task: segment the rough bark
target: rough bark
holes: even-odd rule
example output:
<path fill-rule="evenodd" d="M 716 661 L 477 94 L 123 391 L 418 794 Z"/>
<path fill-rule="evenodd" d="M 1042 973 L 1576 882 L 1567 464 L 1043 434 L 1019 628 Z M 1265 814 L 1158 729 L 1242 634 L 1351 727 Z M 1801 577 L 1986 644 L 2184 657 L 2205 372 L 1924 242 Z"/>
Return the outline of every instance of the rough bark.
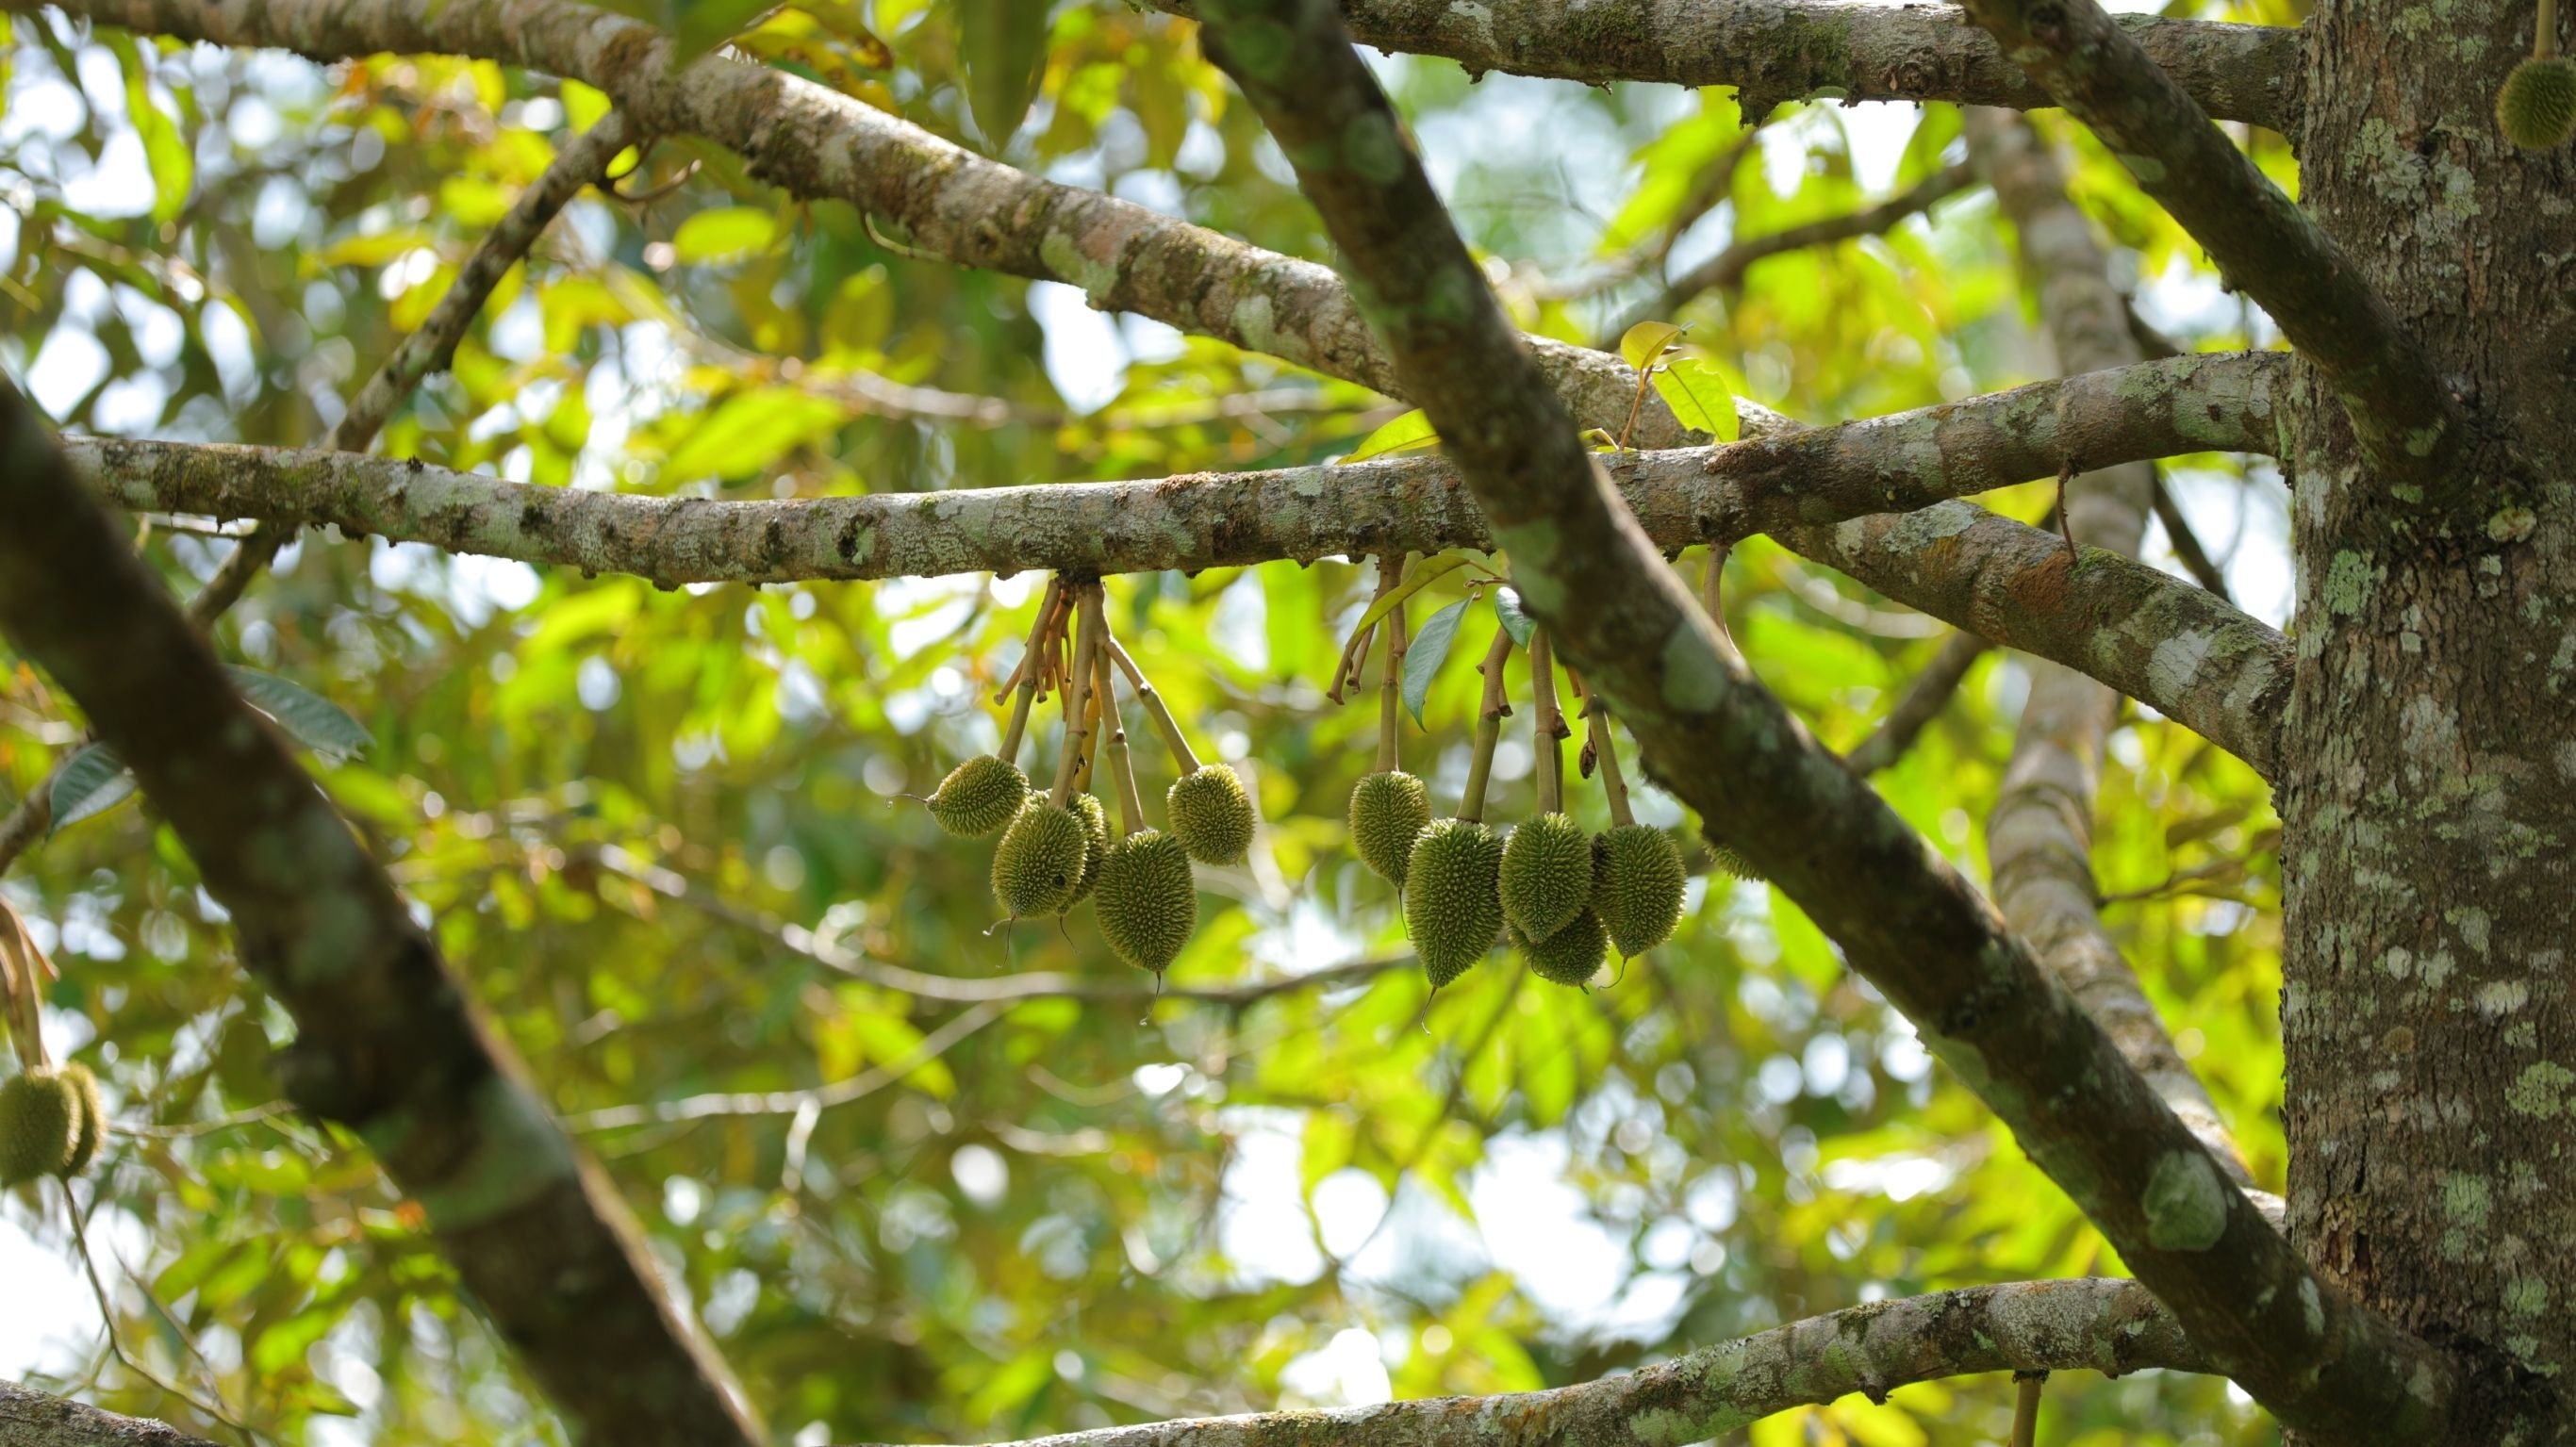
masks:
<path fill-rule="evenodd" d="M 1287 1412 L 1145 1424 L 1038 1438 L 1016 1447 L 1675 1447 L 1707 1440 L 1774 1413 L 1862 1392 L 1875 1399 L 1910 1383 L 1980 1372 L 2090 1370 L 2116 1376 L 2143 1369 L 2207 1370 L 2168 1313 L 2134 1281 L 2088 1278 L 1971 1288 L 1847 1308 L 1621 1375 L 1557 1389 L 1469 1398 L 1418 1399 L 1337 1411 Z"/>
<path fill-rule="evenodd" d="M 2442 527 L 2405 524 L 2381 502 L 2396 481 L 2367 462 L 2324 376 L 2305 372 L 2290 408 L 2298 653 L 2278 803 L 2284 826 L 2286 1114 L 2292 1230 L 2308 1257 L 2362 1299 L 2490 1367 L 2478 1397 L 2495 1419 L 2440 1440 L 2445 1446 L 2576 1438 L 2576 1149 L 2576 999 L 2568 989 L 2576 905 L 2576 437 L 2576 155 L 2511 150 L 2490 114 L 2496 84 L 2532 43 L 2532 6 L 2426 7 L 2383 0 L 2334 0 L 2315 16 L 2305 201 L 2475 406 L 2480 434 L 2457 468 L 2473 506 Z"/>
<path fill-rule="evenodd" d="M 161 1422 L 119 1415 L 0 1380 L 0 1441 L 15 1447 L 218 1447 L 213 1443 L 186 1433 Z"/>
<path fill-rule="evenodd" d="M 0 388 L 0 629 L 81 705 L 196 862 L 207 891 L 230 913 L 244 962 L 298 1022 L 299 1036 L 276 1064 L 287 1093 L 301 1108 L 352 1128 L 424 1213 L 443 1251 L 496 1327 L 585 1440 L 697 1447 L 764 1441 L 721 1362 L 670 1304 L 617 1193 L 558 1129 L 509 1046 L 483 1023 L 392 885 L 275 731 L 233 692 L 210 649 L 64 462 L 23 397 Z"/>
<path fill-rule="evenodd" d="M 2121 703 L 2116 692 L 2070 668 L 2036 661 L 2002 784 L 1987 820 L 1988 856 L 1995 900 L 2012 926 L 2077 997 L 2133 1065 L 2241 1184 L 2251 1179 L 2206 1089 L 2186 1064 L 2100 914 L 2090 855 L 2100 767 Z M 2024 267 L 2038 286 L 2041 318 L 2061 368 L 2072 373 L 2135 364 L 2140 350 L 2127 325 L 2127 307 L 2084 215 L 2068 198 L 2064 173 L 2045 144 L 2017 114 L 1981 108 L 1966 118 L 1971 152 L 2018 236 Z M 2065 483 L 2059 503 L 2071 531 L 2087 543 L 2135 560 L 2140 552 L 2157 487 L 2152 467 L 2142 462 L 2083 473 Z"/>
<path fill-rule="evenodd" d="M 579 79 L 613 96 L 632 122 L 653 133 L 702 135 L 743 155 L 755 177 L 806 200 L 842 200 L 906 229 L 910 247 L 964 265 L 1080 287 L 1095 307 L 1137 314 L 1400 396 L 1396 376 L 1331 269 L 1263 250 L 1120 199 L 1044 180 L 973 153 L 872 106 L 782 71 L 715 54 L 675 69 L 673 41 L 646 24 L 572 0 L 46 0 L 72 14 L 104 24 L 230 45 L 284 48 L 323 62 L 387 52 L 461 54 Z M 1621 428 L 1636 396 L 1636 373 L 1615 356 L 1535 337 L 1527 345 L 1586 426 Z M 1631 437 L 1639 446 L 1679 446 L 1690 439 L 1651 391 Z M 39 0 L 0 0 L 0 10 L 33 11 Z"/>
<path fill-rule="evenodd" d="M 1343 0 L 1343 14 L 1355 38 L 1381 50 L 1446 56 L 1476 74 L 1491 71 L 1601 83 L 1624 79 L 1738 87 L 1749 113 L 1802 98 L 1937 100 L 2025 109 L 2054 104 L 1960 9 L 1945 5 L 1886 6 L 1845 0 L 1506 0 L 1464 6 L 1447 0 Z M 2214 116 L 2295 132 L 2299 102 L 2299 32 L 2290 29 L 2129 16 L 2122 19 L 2146 50 Z M 1196 0 L 1151 0 L 1173 13 L 1196 14 Z"/>
<path fill-rule="evenodd" d="M 1328 0 L 1216 0 L 1209 5 L 1211 57 L 1230 72 L 1281 145 L 1368 298 L 1369 316 L 1510 554 L 1515 587 L 1564 655 L 1632 727 L 1649 768 L 1701 814 L 1712 839 L 1739 848 L 1802 907 L 2014 1132 L 2019 1142 L 2101 1229 L 2207 1356 L 2286 1422 L 2370 1441 L 2414 1441 L 2445 1419 L 2453 1371 L 2440 1355 L 2324 1288 L 2056 980 L 2002 926 L 1991 907 L 1749 677 L 1574 439 L 1561 406 L 1524 357 Z"/>

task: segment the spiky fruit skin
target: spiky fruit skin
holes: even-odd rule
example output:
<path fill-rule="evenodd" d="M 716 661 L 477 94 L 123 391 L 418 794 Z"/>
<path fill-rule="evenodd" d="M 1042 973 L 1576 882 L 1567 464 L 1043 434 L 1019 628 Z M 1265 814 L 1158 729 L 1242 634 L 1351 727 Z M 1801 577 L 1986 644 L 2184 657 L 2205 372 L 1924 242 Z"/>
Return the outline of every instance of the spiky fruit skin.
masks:
<path fill-rule="evenodd" d="M 1683 905 L 1686 876 L 1680 852 L 1662 830 L 1633 824 L 1614 827 L 1594 841 L 1595 868 L 1590 906 L 1607 931 L 1610 942 L 1624 958 L 1638 956 L 1664 943 L 1673 934 Z"/>
<path fill-rule="evenodd" d="M 74 1106 L 73 1139 L 70 1153 L 61 1173 L 67 1177 L 76 1176 L 84 1172 L 95 1158 L 105 1130 L 104 1110 L 95 1076 L 85 1065 L 73 1061 L 61 1067 L 59 1077 L 72 1095 Z"/>
<path fill-rule="evenodd" d="M 1101 801 L 1091 793 L 1074 795 L 1069 806 L 1081 821 L 1085 832 L 1085 863 L 1067 907 L 1093 894 L 1102 864 L 1112 844 L 1106 810 Z"/>
<path fill-rule="evenodd" d="M 2496 109 L 2500 129 L 2509 141 L 2520 148 L 2540 150 L 2558 147 L 2576 135 L 2576 59 L 2561 58 L 2523 60 L 2508 76 L 2498 95 Z"/>
<path fill-rule="evenodd" d="M 1122 961 L 1160 975 L 1187 943 L 1196 926 L 1196 893 L 1189 857 L 1176 838 L 1148 828 L 1129 835 L 1111 846 L 1102 865 L 1096 893 L 1096 917 L 1101 934 Z"/>
<path fill-rule="evenodd" d="M 1028 792 L 1028 782 L 1020 768 L 992 754 L 969 758 L 955 767 L 926 802 L 934 820 L 950 835 L 963 838 L 982 838 L 1002 829 L 1012 821 Z"/>
<path fill-rule="evenodd" d="M 1012 919 L 1059 913 L 1071 903 L 1086 863 L 1088 838 L 1081 818 L 1070 809 L 1050 804 L 1044 795 L 1032 795 L 1011 822 L 997 847 L 992 867 L 992 883 L 996 900 Z"/>
<path fill-rule="evenodd" d="M 1417 839 L 1408 860 L 1404 902 L 1405 919 L 1416 952 L 1434 988 L 1445 986 L 1489 952 L 1504 924 L 1499 885 L 1504 843 L 1489 825 L 1449 818 L 1431 824 Z"/>
<path fill-rule="evenodd" d="M 1586 985 L 1601 968 L 1609 941 L 1604 925 L 1591 909 L 1583 909 L 1568 923 L 1543 940 L 1531 940 L 1514 926 L 1509 936 L 1532 972 L 1550 982 L 1571 987 Z"/>
<path fill-rule="evenodd" d="M 1363 863 L 1401 890 L 1405 882 L 1409 858 L 1414 842 L 1431 821 L 1431 804 L 1427 785 L 1417 777 L 1399 770 L 1373 773 L 1361 779 L 1352 792 L 1348 814 L 1350 836 Z"/>
<path fill-rule="evenodd" d="M 1703 841 L 1710 855 L 1713 866 L 1718 870 L 1735 878 L 1758 883 L 1763 882 L 1766 878 L 1758 868 L 1731 846 L 1703 836 Z"/>
<path fill-rule="evenodd" d="M 74 1091 L 50 1068 L 39 1067 L 0 1083 L 0 1187 L 12 1186 L 66 1169 L 73 1150 L 78 1104 Z"/>
<path fill-rule="evenodd" d="M 1251 800 L 1235 770 L 1223 765 L 1208 765 L 1178 779 L 1169 789 L 1166 800 L 1170 831 L 1194 861 L 1212 865 L 1233 864 L 1243 859 L 1253 838 L 1255 818 Z"/>
<path fill-rule="evenodd" d="M 1573 819 L 1559 812 L 1539 816 L 1515 827 L 1505 845 L 1500 870 L 1500 892 L 1506 922 L 1532 941 L 1543 941 L 1573 921 L 1591 896 L 1593 877 L 1591 838 Z"/>

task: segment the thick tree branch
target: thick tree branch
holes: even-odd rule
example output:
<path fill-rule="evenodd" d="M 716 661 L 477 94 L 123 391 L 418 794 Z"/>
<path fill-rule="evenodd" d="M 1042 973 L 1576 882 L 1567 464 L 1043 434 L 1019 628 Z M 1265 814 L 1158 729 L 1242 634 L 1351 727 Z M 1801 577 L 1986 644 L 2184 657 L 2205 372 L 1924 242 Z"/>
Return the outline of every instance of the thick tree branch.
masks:
<path fill-rule="evenodd" d="M 186 1433 L 161 1422 L 118 1415 L 74 1401 L 44 1394 L 0 1379 L 0 1441 L 15 1447 L 218 1447 L 213 1443 Z"/>
<path fill-rule="evenodd" d="M 2449 385 L 2348 255 L 2213 124 L 2197 100 L 2093 0 L 1969 0 L 1967 9 L 2058 102 L 2093 129 L 2149 193 L 2205 248 L 2230 282 L 2265 308 L 2300 355 L 2314 363 L 2341 400 L 2367 456 L 2396 485 L 2402 500 L 2445 498 L 2463 483 L 2450 468 L 2465 438 L 2465 423 Z"/>
<path fill-rule="evenodd" d="M 700 134 L 742 154 L 755 177 L 807 200 L 841 200 L 905 227 L 911 247 L 963 265 L 1078 286 L 1097 308 L 1138 314 L 1401 397 L 1399 382 L 1330 269 L 1262 250 L 1126 201 L 1044 180 L 968 151 L 877 108 L 782 71 L 715 54 L 674 70 L 673 42 L 647 24 L 572 0 L 132 0 L 49 0 L 71 14 L 105 24 L 227 45 L 283 48 L 326 63 L 384 52 L 461 54 L 579 79 L 612 95 L 634 123 L 655 134 Z M 1569 344 L 1532 338 L 1531 350 L 1586 426 L 1620 427 L 1636 395 L 1636 374 L 1616 357 Z M 1633 439 L 1643 446 L 1678 446 L 1690 439 L 1651 391 Z M 40 0 L 0 0 L 0 10 L 33 11 Z"/>
<path fill-rule="evenodd" d="M 2068 987 L 2128 1060 L 2240 1184 L 2251 1184 L 2240 1154 L 2205 1087 L 2188 1066 L 2098 913 L 2099 888 L 2090 859 L 2101 761 L 2119 710 L 2119 696 L 2099 682 L 2058 663 L 2036 663 L 2002 786 L 1986 822 L 1994 899 L 2015 931 Z M 2062 366 L 2071 371 L 2136 364 L 2140 349 L 2128 326 L 2128 308 L 2084 215 L 2070 200 L 2056 158 L 2021 116 L 1980 108 L 1966 118 L 1970 152 L 2018 234 L 2024 266 L 2041 292 L 2041 317 Z M 2134 561 L 2139 555 L 2157 486 L 2151 465 L 2131 462 L 2072 480 L 2060 500 L 2075 537 Z"/>
<path fill-rule="evenodd" d="M 1971 185 L 1977 179 L 1971 167 L 1961 164 L 1948 166 L 1899 193 L 1873 205 L 1842 215 L 1829 217 L 1731 243 L 1726 249 L 1666 282 L 1655 297 L 1628 312 L 1597 343 L 1604 350 L 1614 350 L 1628 329 L 1643 321 L 1670 319 L 1707 291 L 1737 289 L 1752 266 L 1765 259 L 1819 245 L 1883 233 Z"/>
<path fill-rule="evenodd" d="M 2280 767 L 2278 725 L 2291 683 L 2292 651 L 2288 639 L 2204 590 L 2106 550 L 2088 547 L 2071 556 L 2057 532 L 2027 526 L 1963 502 L 1948 502 L 1911 514 L 1858 519 L 1835 527 L 1802 528 L 1776 535 L 1790 549 L 1856 577 L 1896 601 L 2022 652 L 2067 665 L 2155 708 L 2246 761 L 2269 780 Z"/>
<path fill-rule="evenodd" d="M 277 1061 L 286 1092 L 303 1109 L 354 1128 L 424 1214 L 465 1284 L 585 1439 L 692 1447 L 765 1441 L 720 1361 L 670 1307 L 616 1191 L 576 1151 L 530 1088 L 512 1050 L 485 1027 L 398 894 L 276 732 L 235 694 L 207 645 L 65 464 L 22 397 L 0 387 L 0 628 L 78 702 L 198 864 L 206 889 L 231 914 L 244 961 L 299 1023 L 299 1038 Z"/>
<path fill-rule="evenodd" d="M 1374 325 L 1510 555 L 1514 584 L 1566 657 L 1629 724 L 1652 771 L 1797 902 L 2013 1130 L 2020 1143 L 2101 1230 L 2207 1356 L 2292 1428 L 2368 1441 L 2417 1442 L 2440 1432 L 2457 1376 L 2446 1358 L 2335 1294 L 2227 1180 L 2220 1166 L 1981 897 L 1753 680 L 1622 505 L 1500 313 L 1329 0 L 1208 0 L 1210 48 L 1270 127 L 1347 260 Z"/>
<path fill-rule="evenodd" d="M 1739 87 L 1749 114 L 1781 102 L 1809 98 L 1935 100 L 2026 109 L 2055 103 L 1958 9 L 1947 5 L 1889 6 L 1852 0 L 1500 0 L 1465 6 L 1448 0 L 1343 0 L 1344 17 L 1355 39 L 1383 51 L 1440 55 L 1456 60 L 1474 74 L 1489 71 L 1599 83 L 1628 80 Z M 2122 16 L 2140 43 L 2218 118 L 2253 122 L 2296 137 L 2304 63 L 2296 29 Z M 1151 0 L 1161 9 L 1195 15 L 1198 0 Z"/>
<path fill-rule="evenodd" d="M 1288 1412 L 1148 1424 L 1050 1436 L 1010 1447 L 1518 1447 L 1684 1447 L 1793 1407 L 1824 1404 L 1855 1392 L 1877 1399 L 1902 1386 L 1952 1376 L 2002 1371 L 2093 1370 L 2114 1377 L 2143 1369 L 2209 1370 L 2166 1311 L 2136 1282 L 2099 1277 L 1969 1288 L 1846 1308 L 1617 1376 L 1557 1389 L 1470 1398 L 1418 1399 L 1336 1411 Z"/>

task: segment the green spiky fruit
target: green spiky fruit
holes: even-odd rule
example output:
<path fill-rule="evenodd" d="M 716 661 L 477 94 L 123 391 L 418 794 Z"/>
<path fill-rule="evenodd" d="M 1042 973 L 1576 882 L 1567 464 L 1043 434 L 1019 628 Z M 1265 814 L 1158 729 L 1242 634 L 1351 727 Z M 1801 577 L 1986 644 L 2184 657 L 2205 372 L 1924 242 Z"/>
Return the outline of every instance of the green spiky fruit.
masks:
<path fill-rule="evenodd" d="M 1570 921 L 1543 940 L 1531 940 L 1514 926 L 1509 935 L 1532 972 L 1545 980 L 1568 987 L 1586 985 L 1601 968 L 1609 941 L 1604 925 L 1591 909 L 1583 909 Z"/>
<path fill-rule="evenodd" d="M 1169 789 L 1166 801 L 1170 832 L 1196 862 L 1214 865 L 1233 864 L 1243 859 L 1252 841 L 1255 820 L 1252 802 L 1233 768 L 1210 764 L 1178 779 Z"/>
<path fill-rule="evenodd" d="M 1101 868 L 1112 842 L 1106 810 L 1098 798 L 1088 792 L 1074 795 L 1069 806 L 1081 821 L 1085 832 L 1085 863 L 1067 908 L 1092 894 Z"/>
<path fill-rule="evenodd" d="M 1532 941 L 1545 940 L 1570 923 L 1586 905 L 1592 890 L 1593 865 L 1590 838 L 1576 822 L 1560 812 L 1541 815 L 1515 827 L 1505 845 L 1500 868 L 1499 887 L 1506 922 Z"/>
<path fill-rule="evenodd" d="M 1595 839 L 1593 891 L 1590 904 L 1621 956 L 1633 958 L 1659 946 L 1673 934 L 1682 908 L 1686 878 L 1680 851 L 1662 830 L 1633 824 L 1615 827 Z"/>
<path fill-rule="evenodd" d="M 105 1130 L 106 1121 L 95 1075 L 84 1065 L 73 1061 L 61 1067 L 59 1077 L 72 1095 L 74 1106 L 73 1140 L 71 1150 L 61 1173 L 67 1177 L 83 1173 L 95 1158 Z"/>
<path fill-rule="evenodd" d="M 1401 890 L 1405 881 L 1409 856 L 1415 840 L 1431 821 L 1429 789 L 1420 778 L 1399 770 L 1367 774 L 1355 787 L 1349 803 L 1348 824 L 1355 849 L 1368 867 Z"/>
<path fill-rule="evenodd" d="M 2522 62 L 2509 74 L 2497 97 L 2496 112 L 2501 132 L 2517 147 L 2536 150 L 2555 148 L 2576 135 L 2576 60 L 2555 57 L 2548 59 L 2531 58 Z"/>
<path fill-rule="evenodd" d="M 1435 988 L 1445 986 L 1484 956 L 1493 945 L 1504 923 L 1500 892 L 1500 870 L 1505 846 L 1490 825 L 1449 818 L 1431 824 L 1417 839 L 1408 860 L 1404 902 L 1405 919 L 1416 953 Z"/>
<path fill-rule="evenodd" d="M 955 767 L 926 802 L 935 821 L 950 835 L 963 838 L 986 837 L 1010 824 L 1028 792 L 1028 780 L 1019 768 L 995 755 L 972 756 Z"/>
<path fill-rule="evenodd" d="M 1757 883 L 1764 882 L 1766 878 L 1756 866 L 1730 845 L 1704 835 L 1703 842 L 1708 851 L 1714 868 L 1735 878 Z"/>
<path fill-rule="evenodd" d="M 992 867 L 992 883 L 996 900 L 1013 919 L 1059 913 L 1071 903 L 1086 863 L 1088 838 L 1081 818 L 1070 809 L 1052 805 L 1043 794 L 1029 794 L 998 844 Z"/>
<path fill-rule="evenodd" d="M 1159 975 L 1175 959 L 1196 927 L 1196 894 L 1189 858 L 1177 839 L 1148 828 L 1129 835 L 1109 848 L 1100 872 L 1096 896 L 1096 918 L 1102 936 L 1122 960 Z"/>
<path fill-rule="evenodd" d="M 0 1083 L 0 1187 L 12 1186 L 66 1169 L 73 1151 L 78 1105 L 75 1092 L 51 1068 L 39 1067 Z"/>

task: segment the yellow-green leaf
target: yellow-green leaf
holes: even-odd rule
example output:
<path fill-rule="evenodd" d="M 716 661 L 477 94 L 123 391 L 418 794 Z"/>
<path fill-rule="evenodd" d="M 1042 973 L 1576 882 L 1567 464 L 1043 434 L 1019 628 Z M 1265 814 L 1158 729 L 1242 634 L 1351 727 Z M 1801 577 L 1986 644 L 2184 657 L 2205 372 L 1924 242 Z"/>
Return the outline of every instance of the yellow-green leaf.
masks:
<path fill-rule="evenodd" d="M 697 212 L 680 225 L 672 237 L 673 254 L 682 262 L 713 264 L 738 261 L 768 249 L 777 240 L 779 228 L 775 214 L 763 209 L 737 206 Z"/>
<path fill-rule="evenodd" d="M 1395 453 L 1437 446 L 1440 441 L 1424 413 L 1417 408 L 1399 416 L 1373 431 L 1350 452 L 1337 459 L 1339 463 L 1348 464 Z"/>
<path fill-rule="evenodd" d="M 1682 327 L 1662 321 L 1644 321 L 1632 326 L 1623 336 L 1620 343 L 1620 355 L 1633 367 L 1642 371 L 1662 359 L 1666 351 L 1684 331 Z"/>

